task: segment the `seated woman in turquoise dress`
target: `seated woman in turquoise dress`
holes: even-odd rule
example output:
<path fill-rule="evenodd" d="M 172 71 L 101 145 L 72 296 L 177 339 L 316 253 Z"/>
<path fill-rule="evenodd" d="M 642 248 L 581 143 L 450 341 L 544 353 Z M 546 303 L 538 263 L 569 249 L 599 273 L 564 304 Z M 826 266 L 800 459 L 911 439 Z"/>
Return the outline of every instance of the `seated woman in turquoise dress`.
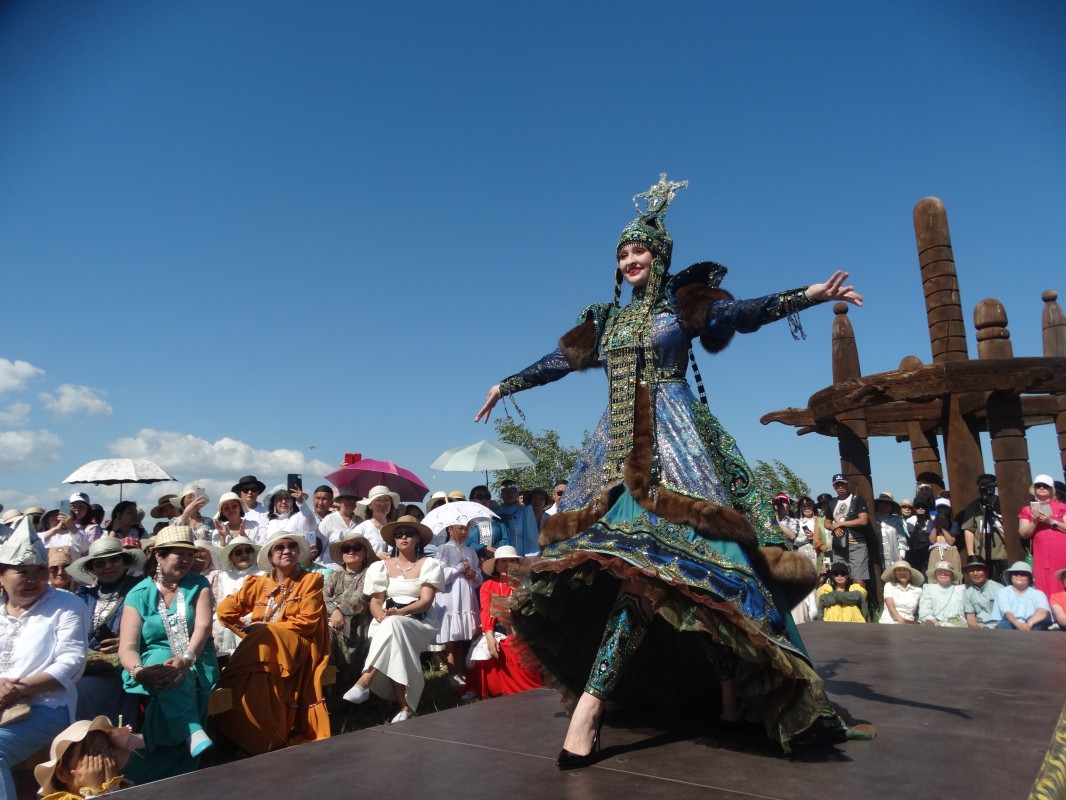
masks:
<path fill-rule="evenodd" d="M 126 777 L 139 784 L 196 770 L 201 754 L 213 744 L 204 730 L 209 695 L 218 682 L 219 673 L 212 636 L 213 601 L 209 580 L 191 570 L 196 554 L 192 527 L 168 526 L 156 534 L 152 554 L 146 566 L 146 578 L 127 594 L 119 635 L 119 654 L 126 691 L 148 697 L 142 731 L 146 746 L 130 760 Z"/>
<path fill-rule="evenodd" d="M 567 693 L 574 710 L 558 764 L 563 770 L 596 760 L 606 697 L 734 722 L 744 716 L 761 721 L 768 735 L 787 749 L 800 734 L 817 730 L 840 739 L 850 734 L 828 702 L 788 610 L 815 587 L 815 575 L 809 559 L 791 552 L 735 443 L 702 401 L 695 399 L 685 377 L 693 338 L 715 353 L 735 335 L 787 317 L 797 333 L 796 311 L 833 299 L 861 305 L 861 298 L 838 271 L 825 282 L 741 302 L 718 287 L 727 270 L 714 263 L 699 263 L 672 277 L 667 273 L 673 246 L 663 218 L 681 184 L 662 178 L 642 197 L 648 204 L 624 230 L 616 247 L 615 302 L 589 305 L 555 351 L 492 388 L 474 420 L 486 419 L 500 398 L 560 379 L 574 370 L 605 369 L 609 385 L 609 405 L 571 476 L 559 510 L 541 530 L 542 557 L 533 561 L 511 599 L 511 624 L 528 665 Z M 619 305 L 623 282 L 634 289 L 630 304 Z M 758 386 L 736 388 L 758 394 Z"/>

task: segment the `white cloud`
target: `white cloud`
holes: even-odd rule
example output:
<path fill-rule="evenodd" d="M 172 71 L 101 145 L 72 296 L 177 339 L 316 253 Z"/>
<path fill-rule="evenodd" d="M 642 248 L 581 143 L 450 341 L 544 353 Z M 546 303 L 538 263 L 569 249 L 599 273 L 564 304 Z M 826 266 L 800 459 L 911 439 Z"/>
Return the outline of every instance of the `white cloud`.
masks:
<path fill-rule="evenodd" d="M 19 431 L 0 431 L 0 470 L 13 471 L 33 470 L 45 464 L 57 461 L 62 442 L 59 436 L 48 430 L 23 430 Z"/>
<path fill-rule="evenodd" d="M 67 384 L 60 385 L 54 395 L 44 392 L 40 393 L 39 397 L 47 408 L 60 416 L 67 417 L 80 412 L 98 416 L 112 414 L 112 407 L 103 398 L 105 392 L 86 386 Z"/>
<path fill-rule="evenodd" d="M 30 415 L 31 407 L 28 403 L 18 402 L 12 404 L 6 408 L 0 408 L 0 425 L 15 427 L 23 427 L 28 423 Z"/>
<path fill-rule="evenodd" d="M 183 481 L 196 480 L 195 476 L 218 475 L 231 482 L 244 474 L 255 474 L 268 485 L 283 480 L 288 473 L 307 473 L 311 475 L 324 475 L 335 468 L 318 459 L 307 460 L 301 451 L 285 449 L 260 450 L 233 438 L 225 437 L 213 442 L 188 434 L 144 428 L 134 436 L 121 438 L 108 446 L 117 457 L 150 459 Z"/>
<path fill-rule="evenodd" d="M 13 362 L 4 358 L 0 358 L 0 394 L 23 388 L 31 380 L 44 376 L 45 371 L 25 361 L 19 360 Z"/>

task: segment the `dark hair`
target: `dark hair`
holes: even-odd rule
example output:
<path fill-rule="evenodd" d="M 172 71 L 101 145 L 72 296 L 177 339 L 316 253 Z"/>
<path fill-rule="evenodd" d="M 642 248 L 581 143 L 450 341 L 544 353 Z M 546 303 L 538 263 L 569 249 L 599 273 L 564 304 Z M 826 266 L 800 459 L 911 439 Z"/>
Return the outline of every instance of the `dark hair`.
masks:
<path fill-rule="evenodd" d="M 491 493 L 487 485 L 475 485 L 466 496 L 471 497 L 480 490 L 483 490 L 487 492 L 491 495 Z"/>
<path fill-rule="evenodd" d="M 331 498 L 335 497 L 334 489 L 331 486 L 323 484 L 315 488 L 315 489 L 312 495 L 325 492 L 329 494 Z"/>
<path fill-rule="evenodd" d="M 116 519 L 131 507 L 136 509 L 136 503 L 132 501 L 120 501 L 113 509 L 111 514 L 110 523 L 108 530 L 113 532 Z M 137 527 L 135 524 L 133 527 Z"/>
<path fill-rule="evenodd" d="M 89 519 L 94 523 L 99 525 L 105 520 L 105 509 L 99 504 L 94 504 L 90 505 Z"/>
<path fill-rule="evenodd" d="M 292 502 L 292 494 L 286 489 L 281 489 L 271 495 L 270 500 L 270 507 L 268 515 L 268 519 L 272 520 L 277 518 L 277 514 L 275 510 L 277 500 L 280 498 L 287 498 Z"/>
<path fill-rule="evenodd" d="M 550 506 L 550 497 L 545 489 L 537 487 L 530 490 L 526 494 L 526 503 L 531 505 L 533 496 L 539 494 L 543 497 L 545 506 Z"/>
<path fill-rule="evenodd" d="M 425 514 L 416 504 L 407 504 L 405 508 L 405 512 L 407 515 L 414 516 L 420 521 L 424 518 Z"/>

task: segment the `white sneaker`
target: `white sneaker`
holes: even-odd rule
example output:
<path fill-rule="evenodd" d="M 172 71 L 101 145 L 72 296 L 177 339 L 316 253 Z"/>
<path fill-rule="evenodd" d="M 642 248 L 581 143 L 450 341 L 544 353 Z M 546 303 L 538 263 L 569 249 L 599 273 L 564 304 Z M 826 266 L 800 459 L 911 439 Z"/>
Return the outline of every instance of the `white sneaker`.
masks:
<path fill-rule="evenodd" d="M 213 746 L 213 742 L 208 736 L 205 731 L 201 729 L 194 732 L 188 737 L 188 744 L 191 756 L 198 757 L 204 753 L 205 751 Z"/>
<path fill-rule="evenodd" d="M 362 687 L 357 683 L 343 695 L 343 699 L 348 702 L 355 704 L 360 704 L 366 701 L 370 694 L 369 690 Z"/>
<path fill-rule="evenodd" d="M 393 724 L 408 720 L 413 716 L 413 712 L 402 710 L 392 718 L 391 723 Z"/>

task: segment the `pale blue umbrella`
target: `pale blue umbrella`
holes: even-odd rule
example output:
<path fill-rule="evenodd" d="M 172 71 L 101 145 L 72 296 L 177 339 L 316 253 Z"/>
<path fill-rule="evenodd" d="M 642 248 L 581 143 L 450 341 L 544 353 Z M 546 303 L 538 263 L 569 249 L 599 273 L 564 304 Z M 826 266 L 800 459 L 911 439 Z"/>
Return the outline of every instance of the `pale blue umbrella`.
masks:
<path fill-rule="evenodd" d="M 471 444 L 454 448 L 443 453 L 431 464 L 431 468 L 446 471 L 460 471 L 465 472 L 484 471 L 486 484 L 488 483 L 487 472 L 491 470 L 516 469 L 535 465 L 536 459 L 526 448 L 503 441 L 481 440 Z"/>

